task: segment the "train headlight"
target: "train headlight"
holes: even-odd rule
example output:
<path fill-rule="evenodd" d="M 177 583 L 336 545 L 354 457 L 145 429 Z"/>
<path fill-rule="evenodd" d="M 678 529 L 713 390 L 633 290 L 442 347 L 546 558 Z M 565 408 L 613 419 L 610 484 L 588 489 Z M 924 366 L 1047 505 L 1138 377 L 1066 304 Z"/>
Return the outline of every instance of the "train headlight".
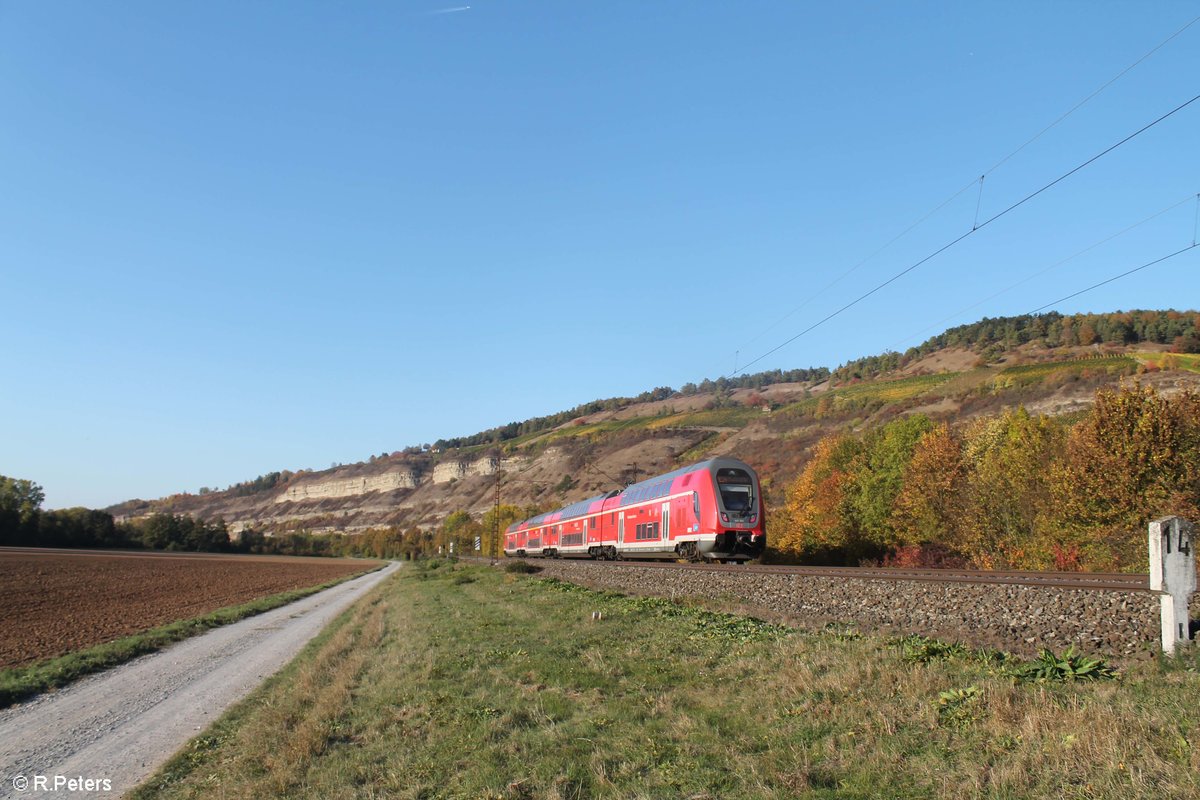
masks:
<path fill-rule="evenodd" d="M 757 518 L 757 514 L 753 514 L 749 516 L 749 521 L 752 525 L 756 522 Z"/>
<path fill-rule="evenodd" d="M 729 517 L 727 513 L 722 512 L 721 514 L 721 518 L 723 522 L 728 523 L 729 521 Z"/>

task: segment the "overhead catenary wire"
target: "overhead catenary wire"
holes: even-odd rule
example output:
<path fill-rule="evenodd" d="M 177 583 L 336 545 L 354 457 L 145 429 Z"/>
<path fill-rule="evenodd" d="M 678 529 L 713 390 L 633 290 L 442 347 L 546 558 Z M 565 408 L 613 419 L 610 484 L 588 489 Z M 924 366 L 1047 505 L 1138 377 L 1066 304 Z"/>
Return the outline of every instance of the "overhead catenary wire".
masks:
<path fill-rule="evenodd" d="M 1191 201 L 1194 198 L 1190 195 L 1113 234 L 1045 267 L 998 291 L 968 306 L 963 308 L 916 332 L 899 340 L 888 349 L 894 351 L 899 350 L 900 346 L 925 334 L 1033 280 L 1134 230 Z M 1196 199 L 1200 200 L 1199 194 Z"/>
<path fill-rule="evenodd" d="M 1193 243 L 1174 252 L 1099 282 L 1042 306 L 1026 313 L 1031 316 L 1068 300 L 1079 296 L 1100 287 L 1171 259 L 1189 251 L 1196 249 L 1199 245 Z"/>
<path fill-rule="evenodd" d="M 1193 245 L 1197 244 L 1197 235 L 1200 230 L 1200 193 L 1196 194 L 1197 206 L 1195 214 L 1193 236 Z"/>
<path fill-rule="evenodd" d="M 1045 128 L 1040 131 L 1027 141 L 988 169 L 984 174 L 988 174 L 1005 163 L 1063 121 L 1084 105 L 1120 79 L 1195 24 L 1200 21 L 1200 15 L 1191 20 L 1119 73 L 1082 100 Z"/>
<path fill-rule="evenodd" d="M 742 365 L 742 371 L 764 359 L 853 307 L 939 255 L 1052 188 L 1076 173 L 1183 110 L 1200 99 L 1200 95 L 1196 95 L 1068 171 L 989 218 L 982 223 L 952 240 L 816 322 L 770 350 Z"/>
<path fill-rule="evenodd" d="M 863 301 L 902 277 L 910 273 L 929 261 L 1080 171 L 1125 144 L 1186 108 L 1200 99 L 1200 95 L 1196 95 L 1068 171 L 952 240 L 833 312 L 829 314 L 780 344 L 741 366 L 742 372 Z M 622 429 L 637 418 L 631 417 L 613 429 L 610 433 Z M 734 377 L 732 373 L 721 377 L 726 378 Z"/>
<path fill-rule="evenodd" d="M 974 186 L 978 180 L 980 184 L 975 219 L 977 225 L 984 179 L 1064 121 L 1085 105 L 1187 30 L 1200 21 L 1200 15 L 1189 21 L 1043 128 L 1019 146 L 1004 156 L 983 172 L 978 179 L 972 179 L 931 210 L 817 291 L 808 295 L 804 301 L 748 340 L 743 343 L 742 347 L 751 344 L 806 307 L 812 302 L 927 221 Z"/>
<path fill-rule="evenodd" d="M 982 173 L 979 178 L 972 180 L 876 250 L 861 260 L 759 334 L 742 345 L 750 344 L 802 309 L 808 304 L 890 247 L 957 199 L 979 181 L 979 191 L 973 229 L 948 244 L 774 348 L 741 366 L 741 372 L 857 304 L 868 297 L 1031 199 L 1192 103 L 1200 96 L 1195 97 L 1067 173 L 980 224 L 977 219 L 981 208 L 983 185 L 985 178 L 1064 121 L 1078 110 L 1183 33 L 1200 20 L 1198 15 L 1184 25 L 1005 156 Z M 631 417 L 610 432 L 615 432 L 631 424 L 637 417 Z M 589 462 L 586 467 L 594 469 L 614 483 L 619 483 Z M 735 354 L 735 368 L 729 377 L 739 372 L 737 362 L 740 356 L 740 348 Z"/>

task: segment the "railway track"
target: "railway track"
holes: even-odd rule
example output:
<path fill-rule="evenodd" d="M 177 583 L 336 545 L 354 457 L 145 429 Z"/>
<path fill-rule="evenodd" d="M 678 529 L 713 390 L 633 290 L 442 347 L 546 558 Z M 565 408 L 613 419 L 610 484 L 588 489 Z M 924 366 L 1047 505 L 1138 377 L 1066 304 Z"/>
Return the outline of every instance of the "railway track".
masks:
<path fill-rule="evenodd" d="M 1148 575 L 1116 573 L 993 571 L 950 569 L 921 569 L 854 567 L 818 567 L 767 565 L 746 563 L 742 565 L 626 560 L 618 562 L 621 566 L 651 569 L 671 569 L 748 574 L 792 575 L 800 577 L 825 577 L 862 580 L 935 582 L 944 583 L 969 583 L 995 585 L 1018 585 L 1054 588 L 1150 592 Z M 531 559 L 535 563 L 543 559 Z"/>

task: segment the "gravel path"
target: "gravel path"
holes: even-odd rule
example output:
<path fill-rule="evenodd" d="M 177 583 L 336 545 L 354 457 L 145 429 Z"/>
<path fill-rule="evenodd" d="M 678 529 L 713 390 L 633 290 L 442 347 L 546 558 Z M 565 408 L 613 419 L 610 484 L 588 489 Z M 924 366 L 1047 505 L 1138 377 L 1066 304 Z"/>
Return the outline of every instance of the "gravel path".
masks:
<path fill-rule="evenodd" d="M 208 632 L 54 692 L 0 712 L 0 798 L 116 798 L 135 787 L 224 711 L 288 662 L 334 618 L 399 567 L 396 563 L 282 607 Z M 110 782 L 107 792 L 101 782 L 95 790 L 38 790 L 35 776 L 44 776 L 51 787 L 56 777 Z M 23 792 L 19 775 L 30 781 Z"/>

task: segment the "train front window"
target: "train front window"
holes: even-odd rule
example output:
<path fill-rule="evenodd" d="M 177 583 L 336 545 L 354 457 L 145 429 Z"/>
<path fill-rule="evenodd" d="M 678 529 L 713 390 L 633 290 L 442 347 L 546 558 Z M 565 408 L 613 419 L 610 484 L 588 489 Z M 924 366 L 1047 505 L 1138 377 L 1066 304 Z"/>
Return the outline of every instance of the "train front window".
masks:
<path fill-rule="evenodd" d="M 738 514 L 748 513 L 754 509 L 753 483 L 750 475 L 743 470 L 731 468 L 718 469 L 716 478 L 720 493 L 722 506 L 728 512 Z"/>
<path fill-rule="evenodd" d="M 745 485 L 727 486 L 721 486 L 721 493 L 722 503 L 727 511 L 738 513 L 749 511 L 752 506 L 750 486 Z"/>

